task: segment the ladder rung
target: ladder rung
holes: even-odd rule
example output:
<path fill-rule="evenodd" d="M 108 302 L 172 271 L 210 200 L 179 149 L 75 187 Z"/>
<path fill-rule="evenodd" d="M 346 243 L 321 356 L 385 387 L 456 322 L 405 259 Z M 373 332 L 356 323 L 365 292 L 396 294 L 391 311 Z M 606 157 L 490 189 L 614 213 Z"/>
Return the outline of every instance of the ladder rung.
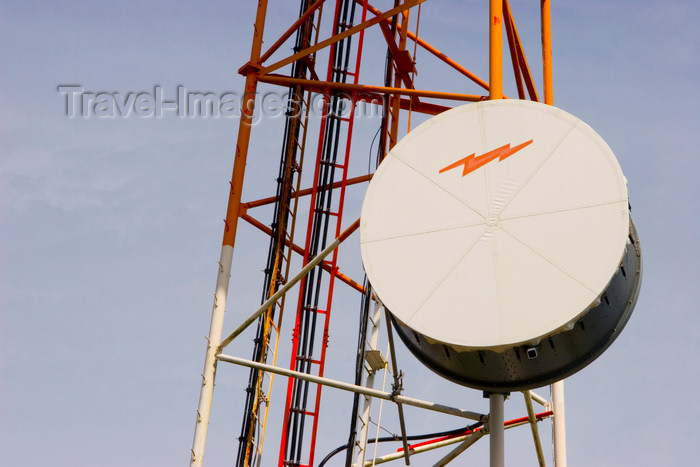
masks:
<path fill-rule="evenodd" d="M 339 115 L 333 114 L 329 114 L 325 117 L 345 122 L 349 122 L 351 118 L 347 117 L 343 117 Z"/>
<path fill-rule="evenodd" d="M 340 214 L 337 212 L 328 210 L 320 209 L 316 208 L 315 211 L 316 213 L 325 214 L 333 216 L 337 216 Z"/>
<path fill-rule="evenodd" d="M 322 160 L 319 162 L 323 165 L 329 166 L 333 166 L 337 168 L 345 169 L 346 166 L 342 164 L 336 163 L 338 162 L 333 162 L 326 160 Z"/>

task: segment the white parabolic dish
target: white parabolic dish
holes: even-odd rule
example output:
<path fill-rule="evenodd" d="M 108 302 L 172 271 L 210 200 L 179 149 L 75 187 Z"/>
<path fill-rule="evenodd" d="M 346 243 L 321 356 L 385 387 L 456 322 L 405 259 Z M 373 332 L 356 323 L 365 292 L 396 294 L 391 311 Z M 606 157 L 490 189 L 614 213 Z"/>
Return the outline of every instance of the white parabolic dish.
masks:
<path fill-rule="evenodd" d="M 379 298 L 399 321 L 430 339 L 466 348 L 499 350 L 519 344 L 533 343 L 568 328 L 600 299 L 623 258 L 629 231 L 627 184 L 615 156 L 599 135 L 583 122 L 560 109 L 528 101 L 498 100 L 462 106 L 435 116 L 412 131 L 393 148 L 377 170 L 366 193 L 361 216 L 361 251 L 365 271 Z"/>

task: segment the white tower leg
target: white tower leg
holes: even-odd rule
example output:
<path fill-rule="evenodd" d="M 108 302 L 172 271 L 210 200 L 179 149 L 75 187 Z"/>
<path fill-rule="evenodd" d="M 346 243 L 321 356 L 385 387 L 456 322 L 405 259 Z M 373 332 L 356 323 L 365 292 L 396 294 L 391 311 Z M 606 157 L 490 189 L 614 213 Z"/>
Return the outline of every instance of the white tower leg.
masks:
<path fill-rule="evenodd" d="M 190 463 L 190 467 L 201 467 L 205 449 L 212 403 L 217 363 L 216 355 L 221 339 L 232 260 L 233 246 L 224 245 L 221 250 L 215 295 L 209 334 L 199 402 L 197 412 L 197 417 Z"/>
<path fill-rule="evenodd" d="M 566 467 L 566 445 L 565 422 L 564 391 L 564 385 L 563 381 L 559 381 L 551 385 L 551 392 L 553 416 L 553 441 L 554 467 Z"/>

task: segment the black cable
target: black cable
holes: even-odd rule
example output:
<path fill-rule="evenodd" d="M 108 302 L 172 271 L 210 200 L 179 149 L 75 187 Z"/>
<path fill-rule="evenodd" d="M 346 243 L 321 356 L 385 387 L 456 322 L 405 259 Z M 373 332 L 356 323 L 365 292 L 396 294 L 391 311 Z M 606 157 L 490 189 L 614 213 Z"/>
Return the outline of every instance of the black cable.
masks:
<path fill-rule="evenodd" d="M 331 215 L 333 196 L 332 184 L 334 180 L 341 133 L 341 104 L 345 96 L 341 92 L 333 91 L 329 94 L 325 128 L 321 153 L 320 169 L 316 183 L 318 187 L 325 187 L 317 192 L 315 205 L 313 206 L 311 235 L 309 247 L 309 252 L 313 257 L 327 246 Z M 314 350 L 316 346 L 318 309 L 321 295 L 323 273 L 322 264 L 311 271 L 302 285 L 303 304 L 299 319 L 298 329 L 299 334 L 295 370 L 310 374 Z M 285 447 L 285 460 L 293 464 L 299 463 L 301 457 L 307 409 L 311 384 L 307 381 L 293 381 L 292 386 L 292 398 L 286 431 L 288 435 Z M 334 82 L 345 82 L 347 78 L 351 43 L 351 37 L 347 37 L 335 45 L 334 56 L 328 59 L 332 64 L 332 77 Z M 343 0 L 335 28 L 336 34 L 352 27 L 349 23 L 355 16 L 355 2 L 351 0 Z"/>
<path fill-rule="evenodd" d="M 471 431 L 483 426 L 483 422 L 478 422 L 466 427 L 447 431 L 417 435 L 412 435 L 405 437 L 409 441 L 413 441 L 431 438 L 437 438 L 445 436 L 458 435 Z M 349 448 L 349 444 L 345 444 L 336 448 L 327 455 L 318 465 L 318 467 L 322 467 L 335 455 Z M 403 440 L 398 436 L 392 436 L 390 437 L 383 437 L 375 439 L 369 439 L 367 443 L 373 443 L 392 442 L 390 441 L 399 442 Z"/>
<path fill-rule="evenodd" d="M 377 138 L 377 137 L 382 129 L 382 126 L 380 125 L 371 142 L 369 150 L 367 173 L 369 175 L 371 172 L 372 153 L 372 149 Z"/>
<path fill-rule="evenodd" d="M 296 160 L 297 148 L 290 149 L 292 142 L 297 140 L 299 133 L 298 119 L 301 114 L 300 108 L 296 115 L 288 111 L 286 114 L 283 143 L 277 180 L 276 196 L 271 226 L 272 231 L 268 247 L 268 255 L 264 275 L 261 303 L 265 302 L 279 287 L 280 283 L 271 284 L 273 276 L 281 271 L 281 266 L 276 264 L 276 250 L 284 239 L 289 217 L 289 209 L 285 204 L 289 202 L 293 172 L 289 173 L 291 165 Z M 260 370 L 250 369 L 249 376 L 239 443 L 235 466 L 254 465 L 257 454 L 248 435 L 257 436 L 257 428 L 254 424 L 254 419 L 257 415 L 254 411 L 257 387 L 260 382 L 261 374 Z M 254 342 L 252 360 L 257 362 L 266 363 L 267 351 L 265 344 L 265 320 L 274 318 L 277 307 L 273 303 L 270 313 L 261 315 L 258 321 Z M 313 15 L 296 34 L 295 51 L 301 50 L 309 33 L 309 25 L 313 20 Z M 302 61 L 297 61 L 292 66 L 292 76 L 299 78 L 307 76 L 307 65 Z M 288 107 L 296 96 L 296 87 L 290 86 L 288 92 Z M 308 9 L 308 0 L 301 0 L 299 17 Z M 301 98 L 298 105 L 302 105 Z"/>

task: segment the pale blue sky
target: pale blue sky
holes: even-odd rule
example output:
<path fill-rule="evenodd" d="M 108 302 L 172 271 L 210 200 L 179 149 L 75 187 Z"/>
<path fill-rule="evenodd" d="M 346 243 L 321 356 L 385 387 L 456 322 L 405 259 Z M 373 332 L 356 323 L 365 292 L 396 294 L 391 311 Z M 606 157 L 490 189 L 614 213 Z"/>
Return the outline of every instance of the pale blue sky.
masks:
<path fill-rule="evenodd" d="M 169 99 L 181 84 L 194 91 L 241 92 L 243 79 L 236 72 L 249 55 L 255 1 L 111 2 L 5 2 L 1 4 L 0 171 L 0 448 L 5 466 L 170 467 L 188 462 L 218 258 L 237 126 L 236 119 L 176 118 L 66 118 L 58 84 L 76 84 L 95 92 L 149 92 L 159 84 Z M 699 126 L 700 8 L 695 1 L 630 1 L 553 2 L 555 104 L 587 122 L 608 141 L 628 178 L 632 206 L 644 253 L 644 281 L 638 305 L 624 333 L 601 358 L 566 382 L 569 467 L 689 465 L 700 453 L 692 432 L 700 412 L 694 392 L 700 381 L 697 300 L 698 264 Z M 487 2 L 431 1 L 423 7 L 422 36 L 482 76 L 487 72 L 482 15 Z M 206 465 L 231 465 L 234 460 L 247 372 L 221 364 Z M 227 330 L 254 308 L 260 294 L 267 241 L 246 225 L 235 254 Z M 246 200 L 273 194 L 281 136 L 278 120 L 255 127 L 244 195 Z M 484 411 L 488 408 L 480 393 L 447 384 L 402 353 L 399 364 L 406 370 L 406 394 Z M 329 377 L 352 380 L 345 360 L 353 353 L 358 297 L 340 284 L 330 343 L 337 348 Z M 348 397 L 328 390 L 323 394 L 330 420 L 323 427 L 318 456 L 346 441 Z M 511 2 L 532 68 L 539 64 L 537 2 Z M 507 432 L 508 465 L 537 465 L 527 428 Z M 417 84 L 454 91 L 479 92 L 453 73 L 420 68 Z M 292 22 L 297 2 L 271 2 L 267 38 Z M 409 432 L 458 427 L 457 421 L 410 412 Z M 377 120 L 357 124 L 368 136 L 353 143 L 359 161 L 353 170 L 362 173 Z M 356 237 L 352 237 L 340 263 L 359 280 Z M 366 77 L 381 73 L 383 49 L 367 50 Z M 488 445 L 484 440 L 464 457 L 476 465 L 485 461 Z M 350 193 L 349 218 L 359 211 L 362 188 Z M 513 418 L 525 413 L 516 394 L 506 413 Z M 231 351 L 248 357 L 248 341 Z M 277 428 L 271 428 L 269 446 L 274 447 Z M 514 95 L 514 85 L 507 79 L 506 92 Z M 268 223 L 268 212 L 257 216 Z"/>

